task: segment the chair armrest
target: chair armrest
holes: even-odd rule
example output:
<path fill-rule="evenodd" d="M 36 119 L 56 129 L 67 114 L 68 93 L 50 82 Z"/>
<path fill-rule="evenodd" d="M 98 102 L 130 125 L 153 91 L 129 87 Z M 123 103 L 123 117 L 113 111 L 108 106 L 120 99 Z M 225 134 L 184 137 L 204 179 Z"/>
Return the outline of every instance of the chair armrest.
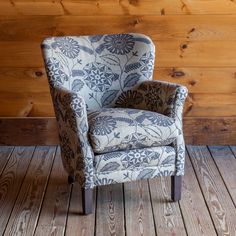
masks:
<path fill-rule="evenodd" d="M 146 81 L 144 82 L 143 82 L 139 85 L 138 90 L 142 94 L 143 100 L 141 104 L 142 107 L 138 107 L 141 108 L 151 110 L 173 118 L 181 118 L 184 104 L 186 98 L 188 93 L 188 91 L 186 87 L 180 85 L 167 82 L 157 81 Z"/>
<path fill-rule="evenodd" d="M 58 86 L 54 86 L 51 90 L 55 112 L 58 123 L 59 133 L 63 164 L 68 173 L 75 176 L 83 187 L 88 188 L 92 188 L 94 184 L 93 181 L 93 164 L 94 154 L 89 142 L 88 137 L 88 124 L 86 106 L 84 99 L 76 93 L 74 92 Z"/>
<path fill-rule="evenodd" d="M 142 94 L 143 100 L 142 105 L 144 109 L 148 109 L 165 115 L 174 118 L 176 126 L 179 132 L 178 138 L 174 141 L 173 145 L 176 151 L 176 171 L 175 175 L 179 176 L 184 175 L 185 155 L 185 144 L 183 135 L 182 118 L 182 114 L 185 100 L 188 94 L 188 91 L 186 87 L 176 84 L 166 82 L 156 81 L 145 81 L 139 86 L 138 91 Z"/>

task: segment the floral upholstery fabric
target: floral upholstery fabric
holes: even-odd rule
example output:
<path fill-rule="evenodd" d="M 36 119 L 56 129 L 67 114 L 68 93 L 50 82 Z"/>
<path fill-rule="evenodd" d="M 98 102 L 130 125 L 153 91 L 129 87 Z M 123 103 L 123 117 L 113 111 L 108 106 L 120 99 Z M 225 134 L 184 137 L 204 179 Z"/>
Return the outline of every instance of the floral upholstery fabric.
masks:
<path fill-rule="evenodd" d="M 58 124 L 63 165 L 68 173 L 76 177 L 83 188 L 92 188 L 103 183 L 122 182 L 128 179 L 132 180 L 149 177 L 184 174 L 184 142 L 182 128 L 182 111 L 187 92 L 186 88 L 179 85 L 152 80 L 155 52 L 154 44 L 149 37 L 141 34 L 130 33 L 126 34 L 100 35 L 89 36 L 53 37 L 45 39 L 42 44 L 42 49 L 54 107 Z M 147 166 L 143 167 L 143 174 L 140 175 L 140 170 L 123 169 L 112 172 L 97 172 L 94 162 L 97 156 L 95 136 L 99 132 L 96 127 L 91 124 L 94 114 L 99 118 L 99 113 L 106 108 L 133 108 L 143 110 L 148 110 L 155 113 L 158 121 L 167 116 L 166 121 L 172 123 L 168 128 L 176 126 L 171 144 L 175 151 L 175 163 L 171 168 L 167 165 L 156 166 L 152 174 L 148 174 L 154 167 Z M 166 145 L 170 134 L 166 127 L 158 125 L 155 132 L 162 127 L 164 135 L 161 133 L 159 145 Z M 127 145 L 127 149 L 139 147 L 140 151 L 147 146 L 146 140 L 141 146 L 142 137 L 138 135 L 135 145 Z M 122 137 L 128 139 L 129 133 L 125 134 L 114 131 L 115 138 Z M 111 143 L 108 150 L 117 150 L 116 144 Z M 114 120 L 106 127 L 106 131 L 118 121 Z M 139 114 L 132 114 L 134 120 L 136 121 Z M 133 176 L 124 180 L 124 174 Z M 150 119 L 145 118 L 145 122 L 151 122 Z M 125 117 L 131 114 L 127 110 Z M 137 134 L 129 137 L 135 139 Z M 125 124 L 124 120 L 118 123 Z M 139 133 L 141 127 L 137 127 Z"/>
<path fill-rule="evenodd" d="M 138 149 L 107 153 L 105 154 L 97 155 L 94 160 L 95 173 L 95 185 L 101 185 L 130 181 L 141 179 L 152 178 L 160 176 L 169 176 L 174 175 L 175 171 L 175 164 L 176 154 L 174 148 L 169 146 L 164 146 L 160 147 Z"/>
<path fill-rule="evenodd" d="M 123 93 L 143 81 L 152 79 L 154 63 L 154 46 L 151 40 L 147 37 L 140 34 L 120 34 L 116 35 L 102 35 L 74 37 L 54 37 L 46 39 L 43 43 L 43 50 L 45 57 L 45 61 L 51 87 L 62 86 L 80 94 L 86 102 L 88 112 L 101 109 L 103 107 L 113 107 L 120 96 L 122 97 Z"/>
<path fill-rule="evenodd" d="M 140 148 L 152 147 L 171 144 L 175 140 L 178 135 L 178 131 L 174 119 L 155 112 L 134 109 L 122 108 L 104 108 L 98 111 L 94 112 L 88 115 L 89 129 L 89 135 L 92 147 L 95 153 L 103 153 L 111 151 Z"/>
<path fill-rule="evenodd" d="M 123 170 L 136 170 L 142 169 L 146 167 L 151 166 L 155 167 L 163 165 L 168 165 L 170 166 L 175 165 L 175 151 L 173 147 L 169 146 L 162 146 L 160 147 L 146 148 L 129 150 L 112 152 L 99 155 L 96 155 L 94 159 L 94 165 L 96 173 L 101 172 L 107 172 Z"/>

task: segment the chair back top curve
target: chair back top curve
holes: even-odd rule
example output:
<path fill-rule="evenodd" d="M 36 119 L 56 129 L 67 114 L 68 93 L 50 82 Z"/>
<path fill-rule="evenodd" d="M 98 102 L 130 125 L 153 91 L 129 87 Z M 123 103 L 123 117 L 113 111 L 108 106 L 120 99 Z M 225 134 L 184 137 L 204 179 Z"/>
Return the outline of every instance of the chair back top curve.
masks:
<path fill-rule="evenodd" d="M 152 80 L 154 66 L 155 52 L 155 47 L 151 39 L 143 34 L 129 33 L 125 34 L 117 34 L 85 36 L 74 36 L 54 37 L 46 38 L 42 43 L 42 47 L 45 64 L 49 82 L 50 88 L 61 87 L 76 92 L 84 98 L 88 111 L 100 110 L 103 107 L 114 107 L 125 97 L 129 96 L 128 91 L 137 86 L 141 82 L 147 80 Z M 131 97 L 130 99 L 135 99 Z"/>

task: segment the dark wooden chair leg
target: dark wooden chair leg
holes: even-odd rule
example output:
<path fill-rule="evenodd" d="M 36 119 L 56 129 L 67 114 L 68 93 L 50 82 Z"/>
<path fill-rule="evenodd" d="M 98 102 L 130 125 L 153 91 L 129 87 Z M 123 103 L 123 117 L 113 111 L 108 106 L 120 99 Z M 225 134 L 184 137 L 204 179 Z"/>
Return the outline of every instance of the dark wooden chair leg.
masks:
<path fill-rule="evenodd" d="M 181 198 L 181 194 L 182 180 L 182 176 L 171 176 L 171 197 L 174 202 L 175 200 L 175 202 L 180 200 Z"/>
<path fill-rule="evenodd" d="M 82 188 L 82 200 L 83 214 L 86 215 L 87 215 L 92 213 L 93 205 L 93 189 L 86 189 Z"/>
<path fill-rule="evenodd" d="M 68 175 L 68 182 L 69 184 L 73 184 L 75 181 L 75 180 L 74 176 Z"/>

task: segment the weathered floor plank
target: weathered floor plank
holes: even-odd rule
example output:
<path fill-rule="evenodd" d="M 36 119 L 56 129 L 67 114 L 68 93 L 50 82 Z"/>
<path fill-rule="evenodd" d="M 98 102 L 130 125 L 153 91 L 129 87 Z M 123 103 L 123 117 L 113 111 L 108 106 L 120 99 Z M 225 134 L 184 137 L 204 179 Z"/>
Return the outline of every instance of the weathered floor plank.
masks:
<path fill-rule="evenodd" d="M 76 183 L 74 183 L 72 189 L 70 204 L 68 213 L 68 217 L 65 235 L 68 236 L 72 236 L 76 235 L 83 236 L 90 236 L 94 235 L 95 225 L 95 218 L 96 212 L 95 214 L 96 206 L 96 187 L 94 190 L 94 196 L 93 213 L 89 215 L 84 216 L 83 214 L 82 216 L 82 197 L 81 190 L 80 186 Z"/>
<path fill-rule="evenodd" d="M 206 146 L 187 146 L 187 149 L 191 158 L 197 177 L 210 212 L 216 229 L 219 235 L 235 235 L 236 229 L 236 213 L 234 205 L 229 195 L 225 185 L 209 152 Z"/>
<path fill-rule="evenodd" d="M 13 146 L 0 146 L 0 176 L 2 172 L 7 163 L 8 160 L 14 148 Z"/>
<path fill-rule="evenodd" d="M 64 235 L 65 228 L 66 224 L 71 189 L 71 185 L 68 184 L 67 179 L 67 173 L 63 169 L 60 153 L 60 149 L 58 147 L 56 154 L 49 181 L 48 185 L 43 202 L 42 209 L 39 218 L 35 233 L 35 235 L 39 236 L 50 235 L 58 236 Z"/>
<path fill-rule="evenodd" d="M 150 195 L 149 193 L 148 182 L 145 180 L 140 181 L 128 182 L 124 184 L 125 206 L 126 229 L 127 236 L 131 236 L 146 235 L 150 236 L 155 235 L 155 225 L 154 225 L 152 209 L 150 199 Z"/>
<path fill-rule="evenodd" d="M 1 214 L 0 221 L 0 235 L 3 235 L 5 229 L 17 197 L 26 173 L 34 151 L 35 147 L 16 147 L 8 161 L 6 166 L 0 178 L 0 210 Z"/>
<path fill-rule="evenodd" d="M 43 199 L 44 194 L 46 187 L 47 182 L 50 172 L 56 148 L 44 146 L 45 147 L 37 147 L 34 153 L 32 160 L 30 164 L 22 186 L 13 209 L 8 223 L 4 235 L 28 235 L 32 236 L 34 232 Z"/>
<path fill-rule="evenodd" d="M 38 236 L 55 235 L 60 236 L 65 235 L 70 236 L 79 235 L 83 236 L 92 235 L 125 235 L 130 236 L 137 235 L 212 235 L 235 235 L 236 229 L 236 218 L 235 199 L 236 179 L 234 174 L 236 167 L 236 146 L 228 146 L 222 147 L 210 146 L 208 150 L 207 146 L 188 146 L 187 150 L 185 176 L 183 177 L 182 200 L 178 203 L 172 202 L 170 198 L 170 178 L 164 177 L 154 179 L 127 183 L 123 184 L 119 184 L 104 186 L 94 189 L 94 199 L 93 214 L 86 216 L 82 215 L 81 193 L 80 186 L 76 183 L 71 186 L 67 184 L 67 175 L 62 166 L 59 147 L 45 147 L 0 147 L 0 235 L 34 235 Z"/>
<path fill-rule="evenodd" d="M 158 178 L 149 180 L 150 191 L 153 211 L 155 223 L 156 227 L 157 235 L 172 235 L 185 236 L 186 233 L 178 202 L 173 202 L 171 199 L 171 194 L 170 192 L 171 188 L 170 177 L 162 177 Z"/>
<path fill-rule="evenodd" d="M 96 218 L 96 235 L 99 236 L 118 235 L 120 236 L 125 235 L 124 222 L 124 212 L 123 193 L 123 189 L 122 184 L 116 184 L 112 185 L 102 186 L 98 187 L 97 203 Z"/>
<path fill-rule="evenodd" d="M 209 149 L 214 160 L 216 164 L 230 194 L 234 202 L 235 206 L 236 206 L 236 173 L 235 175 L 236 168 L 236 159 L 234 155 L 230 149 L 229 146 L 209 146 Z"/>
<path fill-rule="evenodd" d="M 185 173 L 183 178 L 182 187 L 182 197 L 180 202 L 180 206 L 187 231 L 188 235 L 209 235 L 213 236 L 217 234 L 216 233 L 211 217 L 206 205 L 200 188 L 190 160 L 188 155 L 186 152 Z"/>

